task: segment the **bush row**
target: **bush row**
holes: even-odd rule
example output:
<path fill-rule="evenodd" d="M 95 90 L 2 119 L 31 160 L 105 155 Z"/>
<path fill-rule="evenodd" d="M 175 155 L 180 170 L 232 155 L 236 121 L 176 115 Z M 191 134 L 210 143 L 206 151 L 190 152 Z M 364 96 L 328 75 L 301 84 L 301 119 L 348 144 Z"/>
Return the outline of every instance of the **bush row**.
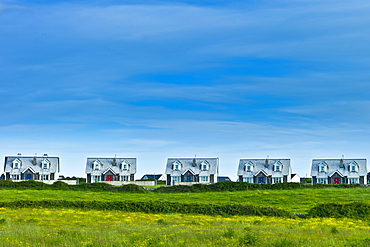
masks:
<path fill-rule="evenodd" d="M 323 188 L 327 187 L 346 188 L 351 188 L 360 187 L 363 185 L 353 184 L 328 185 L 322 184 L 316 184 L 314 185 L 298 183 L 287 183 L 265 184 L 253 184 L 242 182 L 223 181 L 213 184 L 195 184 L 191 186 L 184 185 L 180 185 L 164 187 L 160 187 L 152 191 L 156 192 L 165 193 L 200 192 L 239 191 L 250 190 L 263 190 L 267 189 L 272 190 L 279 190 L 284 189 L 286 190 L 308 188 Z M 69 185 L 61 181 L 58 181 L 51 185 L 32 180 L 16 182 L 5 180 L 0 180 L 0 188 L 30 188 L 34 189 L 65 190 L 75 190 L 106 191 L 140 192 L 146 192 L 145 188 L 133 184 L 129 184 L 120 186 L 116 186 L 105 183 L 83 183 L 76 185 Z"/>
<path fill-rule="evenodd" d="M 45 189 L 50 190 L 79 190 L 86 191 L 84 190 L 93 191 L 112 191 L 135 192 L 147 192 L 143 187 L 138 186 L 134 184 L 129 184 L 120 186 L 116 186 L 105 183 L 83 183 L 76 185 L 69 185 L 66 183 L 61 181 L 57 181 L 51 185 L 36 181 L 32 180 L 23 181 L 19 182 L 15 182 L 6 180 L 0 180 L 0 188 L 9 188 L 26 189 L 28 188 L 41 190 Z"/>
<path fill-rule="evenodd" d="M 350 218 L 360 218 L 358 219 L 370 218 L 370 205 L 366 203 L 356 202 L 352 203 L 344 204 L 332 203 L 321 204 L 314 207 L 309 210 L 308 216 L 313 217 L 322 217 L 341 218 L 345 217 Z"/>
<path fill-rule="evenodd" d="M 0 202 L 0 207 L 21 208 L 65 208 L 84 209 L 107 210 L 116 210 L 130 212 L 159 213 L 170 213 L 193 214 L 216 215 L 223 215 L 227 216 L 240 215 L 265 216 L 288 217 L 296 217 L 288 211 L 270 207 L 261 207 L 249 205 L 224 205 L 202 204 L 189 204 L 170 202 L 146 201 L 147 202 L 125 201 L 106 202 L 104 201 L 77 201 L 55 200 L 18 200 L 20 201 Z"/>
<path fill-rule="evenodd" d="M 363 185 L 355 184 L 341 184 L 337 185 L 317 184 L 314 185 L 298 183 L 287 183 L 265 184 L 253 184 L 242 182 L 222 181 L 224 182 L 220 182 L 213 184 L 195 184 L 191 186 L 181 185 L 172 186 L 168 187 L 161 187 L 154 190 L 156 192 L 170 193 L 173 192 L 195 192 L 228 191 L 232 191 L 255 190 L 276 190 L 287 189 L 285 190 L 308 188 L 323 188 L 328 187 L 347 188 L 351 188 L 360 187 Z"/>

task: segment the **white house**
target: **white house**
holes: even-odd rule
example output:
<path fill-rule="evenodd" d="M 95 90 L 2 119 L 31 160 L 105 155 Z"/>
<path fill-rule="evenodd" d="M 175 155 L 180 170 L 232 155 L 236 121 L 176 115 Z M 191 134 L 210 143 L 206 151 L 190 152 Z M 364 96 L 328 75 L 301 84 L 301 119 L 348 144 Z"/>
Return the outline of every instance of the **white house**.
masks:
<path fill-rule="evenodd" d="M 240 182 L 257 183 L 265 183 L 270 184 L 286 182 L 291 182 L 291 170 L 290 159 L 240 159 L 237 174 Z"/>
<path fill-rule="evenodd" d="M 102 182 L 106 182 L 104 181 L 110 182 L 119 181 L 123 183 L 116 183 L 118 184 L 124 184 L 124 182 L 134 181 L 134 177 L 136 173 L 137 165 L 136 158 L 87 158 L 86 167 L 87 180 L 86 181 L 87 183 Z"/>
<path fill-rule="evenodd" d="M 219 158 L 168 158 L 166 168 L 166 177 L 167 185 L 179 185 L 181 184 L 186 185 L 190 185 L 196 183 L 203 183 L 207 184 L 212 183 L 216 183 L 219 171 Z"/>
<path fill-rule="evenodd" d="M 44 182 L 49 183 L 57 180 L 60 169 L 60 162 L 59 157 L 49 157 L 46 153 L 42 156 L 23 156 L 19 154 L 15 156 L 5 156 L 4 168 L 5 178 L 7 180 L 19 181 L 28 180 L 35 180 Z"/>
<path fill-rule="evenodd" d="M 313 159 L 311 168 L 312 184 L 320 183 L 323 184 L 365 184 L 367 175 L 367 163 L 366 159 L 345 159 Z"/>

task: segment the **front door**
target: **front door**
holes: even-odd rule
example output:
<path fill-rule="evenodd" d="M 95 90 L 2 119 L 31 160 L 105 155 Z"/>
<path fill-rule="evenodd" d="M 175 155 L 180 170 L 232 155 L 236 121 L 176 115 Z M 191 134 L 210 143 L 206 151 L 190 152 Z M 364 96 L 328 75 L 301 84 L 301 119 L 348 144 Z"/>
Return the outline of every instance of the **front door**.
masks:
<path fill-rule="evenodd" d="M 26 176 L 25 175 L 25 180 L 32 180 L 32 174 L 25 174 Z"/>
<path fill-rule="evenodd" d="M 189 175 L 185 176 L 185 182 L 193 182 L 193 176 L 192 175 Z"/>
<path fill-rule="evenodd" d="M 113 175 L 107 175 L 106 181 L 113 181 Z"/>
<path fill-rule="evenodd" d="M 265 177 L 258 177 L 258 183 L 265 183 Z"/>
<path fill-rule="evenodd" d="M 332 179 L 334 180 L 333 184 L 340 184 L 339 179 L 337 176 L 336 178 Z"/>

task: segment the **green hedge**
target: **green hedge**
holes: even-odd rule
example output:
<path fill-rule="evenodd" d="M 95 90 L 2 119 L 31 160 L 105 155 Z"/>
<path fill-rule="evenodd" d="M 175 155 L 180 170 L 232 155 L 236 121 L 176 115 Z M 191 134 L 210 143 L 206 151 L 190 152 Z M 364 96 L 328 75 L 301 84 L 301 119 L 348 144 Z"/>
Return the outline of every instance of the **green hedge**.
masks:
<path fill-rule="evenodd" d="M 97 191 L 101 192 L 106 191 L 116 191 L 135 192 L 139 192 L 143 193 L 148 192 L 142 187 L 138 186 L 134 184 L 129 184 L 120 186 L 116 186 L 105 183 L 83 183 L 76 185 L 69 185 L 66 183 L 61 181 L 57 181 L 52 184 L 47 184 L 40 182 L 32 180 L 28 180 L 19 182 L 15 182 L 6 180 L 0 180 L 0 188 L 5 188 L 28 189 L 32 189 L 41 190 L 45 189 L 50 190 L 68 190 L 91 191 Z"/>
<path fill-rule="evenodd" d="M 360 187 L 363 185 L 354 184 L 348 185 L 350 184 L 331 185 L 321 184 L 309 185 L 311 184 L 293 183 L 287 183 L 265 184 L 260 184 L 256 183 L 252 184 L 243 182 L 222 181 L 214 184 L 195 184 L 191 186 L 184 185 L 180 185 L 165 187 L 161 187 L 154 190 L 156 192 L 168 193 L 175 192 L 175 193 L 182 192 L 200 192 L 223 191 L 232 191 L 255 190 L 267 190 L 265 189 L 274 190 L 279 190 L 283 189 L 288 190 L 294 189 L 311 188 L 324 188 L 328 187 L 345 188 L 351 188 Z"/>
<path fill-rule="evenodd" d="M 358 219 L 370 218 L 370 205 L 366 203 L 356 202 L 352 203 L 346 204 L 331 203 L 321 204 L 314 207 L 309 210 L 308 216 L 313 217 L 322 217 L 341 218 L 345 217 L 352 218 L 360 218 Z"/>
<path fill-rule="evenodd" d="M 148 202 L 126 201 L 117 201 L 113 202 L 99 201 L 77 201 L 55 200 L 18 200 L 20 201 L 0 202 L 0 207 L 19 208 L 67 208 L 84 209 L 107 210 L 117 210 L 129 212 L 160 213 L 172 213 L 193 214 L 216 215 L 223 215 L 227 216 L 240 215 L 266 216 L 289 217 L 296 217 L 292 214 L 285 210 L 269 207 L 261 207 L 250 205 L 224 205 L 202 204 L 189 204 L 170 202 L 146 201 Z"/>

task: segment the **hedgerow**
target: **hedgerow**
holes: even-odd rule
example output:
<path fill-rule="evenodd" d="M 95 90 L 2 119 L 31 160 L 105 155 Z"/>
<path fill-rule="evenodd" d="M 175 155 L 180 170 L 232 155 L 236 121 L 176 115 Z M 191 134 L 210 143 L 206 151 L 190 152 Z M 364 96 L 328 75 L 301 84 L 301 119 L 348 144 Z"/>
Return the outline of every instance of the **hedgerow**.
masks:
<path fill-rule="evenodd" d="M 354 184 L 342 184 L 338 185 L 316 184 L 314 185 L 298 183 L 287 183 L 265 184 L 259 184 L 257 183 L 253 184 L 242 182 L 225 181 L 212 184 L 195 184 L 191 186 L 186 185 L 166 186 L 153 189 L 154 192 L 167 193 L 178 193 L 201 192 L 237 191 L 254 190 L 288 190 L 310 188 L 325 188 L 329 187 L 334 188 L 354 188 L 361 187 L 364 185 Z M 0 188 L 32 189 L 41 190 L 45 189 L 50 190 L 69 190 L 92 191 L 97 191 L 101 192 L 104 191 L 141 192 L 147 192 L 147 190 L 140 186 L 134 184 L 130 184 L 118 186 L 111 185 L 107 183 L 82 183 L 75 185 L 69 185 L 61 181 L 57 181 L 53 184 L 47 184 L 32 180 L 17 182 L 6 180 L 0 180 Z"/>
<path fill-rule="evenodd" d="M 106 210 L 117 210 L 129 212 L 160 213 L 174 213 L 193 214 L 216 215 L 223 215 L 227 216 L 240 215 L 263 216 L 290 217 L 296 217 L 288 211 L 271 207 L 262 207 L 250 205 L 243 205 L 239 204 L 231 205 L 197 204 L 190 204 L 170 202 L 146 201 L 147 202 L 127 201 L 117 201 L 113 202 L 99 201 L 78 201 L 56 200 L 17 200 L 19 201 L 0 202 L 0 207 L 19 208 L 68 208 L 83 209 Z"/>
<path fill-rule="evenodd" d="M 362 219 L 366 218 L 370 218 L 370 205 L 366 203 L 358 202 L 353 202 L 355 203 L 342 204 L 336 203 L 332 203 L 320 204 L 314 207 L 309 210 L 308 216 L 313 217 L 320 217 L 341 218 L 345 217 L 350 218 L 358 218 Z"/>
<path fill-rule="evenodd" d="M 313 185 L 298 183 L 286 183 L 266 184 L 238 182 L 226 181 L 213 184 L 195 184 L 191 186 L 183 185 L 178 185 L 166 187 L 160 187 L 154 190 L 156 192 L 169 193 L 173 192 L 177 193 L 186 192 L 205 192 L 228 191 L 233 191 L 256 190 L 286 190 L 308 188 L 325 188 L 329 187 L 344 188 L 353 188 L 360 187 L 363 185 L 355 184 L 343 184 L 337 185 L 317 184 Z"/>

